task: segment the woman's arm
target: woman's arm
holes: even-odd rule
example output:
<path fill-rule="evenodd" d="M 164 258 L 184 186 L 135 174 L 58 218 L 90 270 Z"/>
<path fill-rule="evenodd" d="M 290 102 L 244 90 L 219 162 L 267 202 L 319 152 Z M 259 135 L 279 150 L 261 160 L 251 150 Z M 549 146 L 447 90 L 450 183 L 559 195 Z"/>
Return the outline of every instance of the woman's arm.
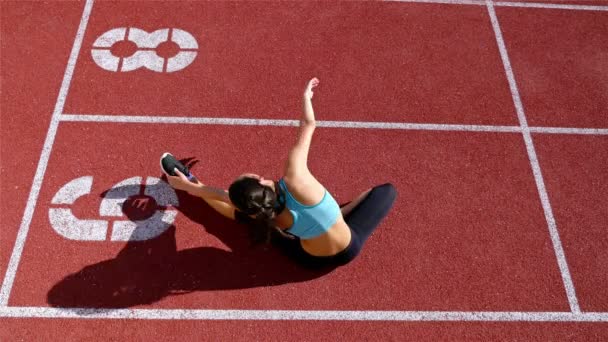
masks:
<path fill-rule="evenodd" d="M 212 187 L 204 185 L 199 182 L 198 187 L 195 188 L 193 192 L 190 192 L 191 195 L 196 196 L 203 198 L 211 207 L 224 216 L 231 219 L 235 220 L 235 208 L 229 198 L 227 191 L 222 189 Z"/>
<path fill-rule="evenodd" d="M 177 176 L 167 176 L 169 184 L 176 189 L 185 191 L 194 196 L 200 197 L 204 200 L 214 209 L 224 216 L 231 219 L 235 219 L 235 208 L 229 198 L 228 193 L 226 190 L 221 189 L 205 185 L 199 182 L 195 183 L 190 182 L 178 169 L 174 170 Z"/>
<path fill-rule="evenodd" d="M 210 206 L 218 212 L 224 216 L 230 219 L 235 220 L 235 209 L 233 205 L 222 201 L 216 200 L 208 200 L 204 198 L 203 198 L 208 204 Z"/>
<path fill-rule="evenodd" d="M 314 112 L 312 102 L 313 93 L 312 89 L 318 85 L 320 81 L 316 78 L 309 81 L 303 95 L 303 113 L 300 122 L 297 141 L 290 151 L 287 162 L 285 174 L 286 177 L 292 177 L 308 173 L 307 160 L 312 138 L 316 125 Z"/>

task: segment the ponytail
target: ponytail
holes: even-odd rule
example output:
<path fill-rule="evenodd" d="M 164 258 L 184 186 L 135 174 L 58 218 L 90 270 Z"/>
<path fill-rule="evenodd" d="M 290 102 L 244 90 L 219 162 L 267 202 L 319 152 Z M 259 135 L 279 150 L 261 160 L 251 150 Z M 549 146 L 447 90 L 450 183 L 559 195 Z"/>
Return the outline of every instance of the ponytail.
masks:
<path fill-rule="evenodd" d="M 268 244 L 274 234 L 278 234 L 284 237 L 293 238 L 275 225 L 273 220 L 276 216 L 285 207 L 279 203 L 277 194 L 269 187 L 260 184 L 258 180 L 250 177 L 244 177 L 235 181 L 229 188 L 229 195 L 230 199 L 235 206 L 246 215 L 252 215 L 255 217 L 252 221 L 249 231 L 249 235 L 254 245 L 263 243 Z M 276 185 L 277 191 L 280 191 L 278 185 Z"/>

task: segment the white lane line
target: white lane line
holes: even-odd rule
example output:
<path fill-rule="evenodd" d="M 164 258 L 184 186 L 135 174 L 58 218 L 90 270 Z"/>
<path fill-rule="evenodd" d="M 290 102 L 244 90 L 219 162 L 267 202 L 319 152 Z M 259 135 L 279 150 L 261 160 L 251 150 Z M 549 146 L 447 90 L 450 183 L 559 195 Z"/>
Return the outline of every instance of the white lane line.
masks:
<path fill-rule="evenodd" d="M 118 115 L 97 115 L 65 114 L 60 117 L 60 121 L 77 122 L 107 122 L 112 123 L 187 124 L 232 125 L 271 126 L 298 126 L 298 120 L 261 119 L 241 118 L 180 117 L 150 116 Z M 421 130 L 442 131 L 462 131 L 521 133 L 521 126 L 473 125 L 445 124 L 417 123 L 381 122 L 339 121 L 317 121 L 318 127 L 341 128 L 381 129 Z M 608 135 L 608 129 L 598 128 L 540 127 L 529 127 L 530 131 L 536 133 L 565 134 L 602 135 Z"/>
<path fill-rule="evenodd" d="M 292 120 L 257 119 L 237 118 L 220 118 L 198 117 L 143 116 L 135 115 L 92 115 L 70 114 L 65 114 L 61 116 L 61 121 L 76 122 L 92 122 L 123 123 L 176 124 L 197 124 L 220 125 L 277 126 L 298 126 L 298 120 Z"/>
<path fill-rule="evenodd" d="M 27 202 L 23 218 L 18 233 L 14 247 L 0 292 L 0 307 L 7 306 L 9 297 L 13 284 L 32 218 L 36 205 L 56 134 L 73 74 L 93 4 L 93 0 L 87 0 L 81 19 L 65 72 L 55 107 L 52 116 L 34 178 L 31 190 Z"/>
<path fill-rule="evenodd" d="M 608 6 L 600 5 L 582 5 L 566 4 L 544 3 L 498 1 L 493 3 L 494 6 L 507 7 L 532 8 L 557 9 L 570 10 L 599 11 L 608 11 Z M 421 3 L 444 4 L 453 5 L 485 5 L 484 0 L 385 0 L 390 2 Z"/>
<path fill-rule="evenodd" d="M 598 5 L 599 6 L 589 5 L 577 5 L 559 4 L 537 3 L 528 3 L 524 2 L 520 3 L 512 2 L 505 2 L 502 1 L 493 3 L 495 6 L 510 7 L 540 8 L 549 9 L 559 9 L 574 10 L 597 11 L 608 11 L 608 6 L 604 6 Z"/>
<path fill-rule="evenodd" d="M 564 252 L 555 221 L 547 192 L 545 186 L 542 174 L 533 143 L 530 131 L 519 94 L 513 71 L 511 66 L 506 47 L 492 1 L 486 0 L 487 9 L 491 20 L 497 43 L 508 81 L 521 128 L 537 188 L 545 216 L 564 285 L 569 303 L 572 312 L 579 313 L 580 309 Z"/>
<path fill-rule="evenodd" d="M 480 125 L 441 124 L 417 123 L 402 123 L 380 122 L 364 122 L 342 121 L 319 121 L 316 125 L 320 127 L 343 128 L 383 129 L 417 130 L 444 131 L 463 131 L 486 132 L 520 132 L 520 128 L 516 126 L 502 126 Z"/>
<path fill-rule="evenodd" d="M 460 5 L 479 5 L 484 6 L 485 4 L 484 0 L 387 0 L 390 2 L 397 2 L 420 3 L 426 3 L 439 4 Z"/>
<path fill-rule="evenodd" d="M 534 133 L 560 134 L 571 134 L 592 135 L 608 135 L 608 129 L 594 128 L 573 128 L 551 127 L 529 127 L 529 130 Z"/>
<path fill-rule="evenodd" d="M 236 118 L 181 117 L 136 116 L 92 115 L 64 114 L 61 118 L 62 121 L 77 122 L 101 122 L 124 123 L 153 123 L 176 124 L 198 124 L 221 125 L 240 125 L 263 126 L 299 126 L 299 120 L 259 119 Z M 519 133 L 522 129 L 518 126 L 463 125 L 453 124 L 400 123 L 392 122 L 368 122 L 346 121 L 316 121 L 317 127 L 342 128 L 381 129 L 422 130 L 453 131 L 503 132 Z"/>
<path fill-rule="evenodd" d="M 28 307 L 0 307 L 0 317 L 21 318 L 25 317 L 46 318 L 108 319 L 203 320 L 311 320 L 326 321 L 330 320 L 345 321 L 459 321 L 508 322 L 608 322 L 608 312 L 575 313 L 567 312 L 468 312 L 446 311 L 350 311 L 264 310 L 209 310 L 187 309 L 116 309 Z"/>

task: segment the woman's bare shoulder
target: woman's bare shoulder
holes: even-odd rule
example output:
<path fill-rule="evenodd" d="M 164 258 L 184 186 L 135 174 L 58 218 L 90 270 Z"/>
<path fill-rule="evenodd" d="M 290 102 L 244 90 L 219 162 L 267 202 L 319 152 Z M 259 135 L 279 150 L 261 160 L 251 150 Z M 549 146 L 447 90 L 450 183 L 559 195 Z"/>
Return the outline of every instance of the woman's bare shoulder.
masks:
<path fill-rule="evenodd" d="M 302 204 L 308 206 L 318 204 L 322 200 L 325 193 L 325 188 L 314 176 L 310 175 L 308 176 L 299 176 L 284 177 L 283 180 L 288 190 L 295 199 Z"/>

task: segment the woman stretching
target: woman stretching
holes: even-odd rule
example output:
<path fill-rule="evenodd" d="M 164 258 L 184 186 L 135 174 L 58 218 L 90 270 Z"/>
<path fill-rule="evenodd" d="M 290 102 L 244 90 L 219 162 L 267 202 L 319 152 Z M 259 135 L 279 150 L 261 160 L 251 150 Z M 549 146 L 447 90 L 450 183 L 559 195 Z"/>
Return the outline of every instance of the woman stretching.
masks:
<path fill-rule="evenodd" d="M 221 214 L 251 227 L 255 241 L 271 241 L 292 258 L 306 266 L 316 267 L 345 265 L 357 256 L 366 240 L 388 213 L 392 206 L 397 193 L 393 185 L 389 183 L 377 186 L 362 193 L 355 199 L 340 208 L 332 196 L 318 180 L 312 175 L 307 166 L 308 152 L 316 125 L 312 102 L 313 90 L 319 83 L 319 79 L 314 78 L 307 83 L 303 100 L 304 110 L 300 122 L 297 141 L 290 151 L 286 163 L 284 175 L 279 181 L 268 180 L 256 174 L 246 173 L 238 177 L 230 186 L 228 191 L 204 185 L 189 174 L 188 169 L 170 154 L 165 153 L 161 159 L 161 168 L 167 175 L 168 181 L 174 188 L 202 198 L 212 207 Z"/>

